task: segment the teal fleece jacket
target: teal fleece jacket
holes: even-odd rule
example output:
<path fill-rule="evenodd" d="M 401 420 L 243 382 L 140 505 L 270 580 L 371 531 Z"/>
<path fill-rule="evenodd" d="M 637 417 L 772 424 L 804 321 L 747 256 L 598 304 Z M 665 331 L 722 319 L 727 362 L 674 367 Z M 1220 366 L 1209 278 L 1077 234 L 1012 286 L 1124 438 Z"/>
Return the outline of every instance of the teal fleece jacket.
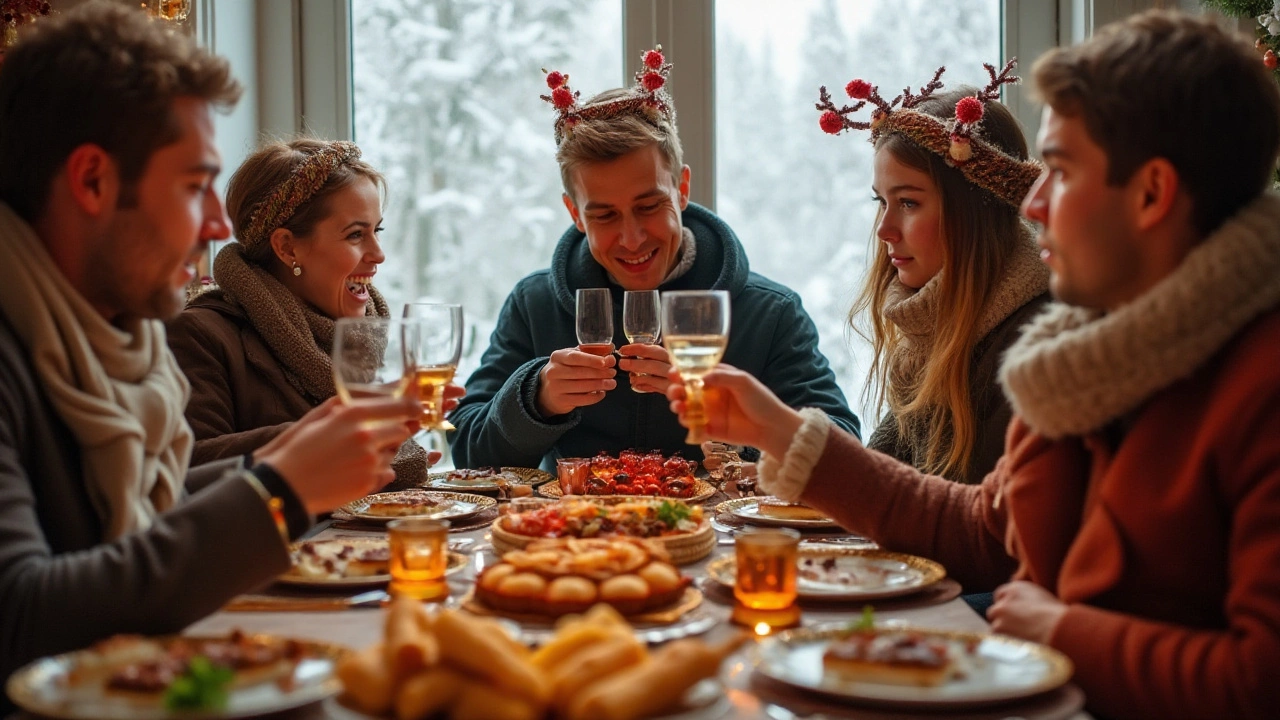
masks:
<path fill-rule="evenodd" d="M 553 351 L 577 345 L 575 326 L 575 292 L 578 288 L 607 287 L 612 289 L 616 348 L 628 343 L 622 332 L 622 288 L 611 283 L 603 267 L 591 256 L 585 235 L 572 226 L 557 243 L 550 268 L 535 272 L 520 281 L 505 302 L 481 364 L 466 383 L 467 393 L 449 419 L 458 428 L 449 438 L 457 467 L 506 466 L 551 467 L 557 457 L 588 457 L 603 451 L 615 454 L 626 449 L 680 452 L 688 459 L 702 459 L 700 448 L 684 444 L 686 433 L 661 394 L 631 392 L 626 372 L 617 373 L 618 385 L 598 403 L 555 417 L 542 417 L 535 405 L 539 373 Z M 820 407 L 842 428 L 858 436 L 860 423 L 848 406 L 825 357 L 819 352 L 817 331 L 795 292 L 750 270 L 745 252 L 732 230 L 718 216 L 691 202 L 681 216 L 683 224 L 695 234 L 697 259 L 687 273 L 662 285 L 659 290 L 717 289 L 731 292 L 731 328 L 724 362 L 754 374 L 790 407 Z"/>

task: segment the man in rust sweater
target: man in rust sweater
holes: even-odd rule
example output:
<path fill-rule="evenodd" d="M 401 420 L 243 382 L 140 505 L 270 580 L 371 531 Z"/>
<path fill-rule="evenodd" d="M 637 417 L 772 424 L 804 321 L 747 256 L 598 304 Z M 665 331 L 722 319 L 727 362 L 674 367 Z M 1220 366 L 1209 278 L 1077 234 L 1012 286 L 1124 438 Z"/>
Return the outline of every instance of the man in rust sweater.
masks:
<path fill-rule="evenodd" d="M 1051 51 L 1034 65 L 1035 90 L 1046 105 L 1037 144 L 1048 168 L 1023 203 L 1023 215 L 1041 226 L 1040 243 L 1057 301 L 1031 322 L 1004 360 L 1000 379 L 1014 409 L 1003 458 L 980 486 L 962 486 L 929 476 L 865 447 L 815 410 L 791 411 L 745 373 L 722 368 L 705 381 L 726 391 L 712 413 L 711 435 L 763 449 L 760 485 L 776 495 L 814 505 L 889 548 L 936 558 L 971 591 L 998 587 L 988 617 L 996 631 L 1052 645 L 1070 656 L 1092 712 L 1115 718 L 1273 718 L 1280 696 L 1280 200 L 1268 191 L 1280 146 L 1280 91 L 1252 47 L 1205 21 L 1174 13 L 1148 12 L 1110 26 L 1079 46 Z M 683 412 L 682 391 L 668 392 L 675 411 Z"/>

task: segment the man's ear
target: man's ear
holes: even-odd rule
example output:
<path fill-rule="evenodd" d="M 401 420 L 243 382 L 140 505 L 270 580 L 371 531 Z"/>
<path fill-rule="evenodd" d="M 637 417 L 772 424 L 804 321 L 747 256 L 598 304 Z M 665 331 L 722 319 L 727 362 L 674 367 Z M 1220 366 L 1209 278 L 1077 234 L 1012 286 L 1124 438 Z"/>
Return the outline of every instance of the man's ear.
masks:
<path fill-rule="evenodd" d="M 580 212 L 573 200 L 568 193 L 563 193 L 562 198 L 563 202 L 571 217 L 577 229 L 581 232 L 586 233 L 586 228 L 580 217 Z"/>
<path fill-rule="evenodd" d="M 1176 169 L 1166 158 L 1156 157 L 1141 165 L 1130 180 L 1132 206 L 1136 225 L 1139 230 L 1148 230 L 1164 222 L 1174 210 L 1180 186 L 1180 178 Z"/>
<path fill-rule="evenodd" d="M 691 171 L 688 165 L 683 165 L 680 174 L 679 192 L 680 196 L 679 206 L 682 211 L 688 207 L 691 183 Z"/>
<path fill-rule="evenodd" d="M 87 214 L 96 217 L 116 207 L 120 194 L 121 184 L 118 165 L 108 152 L 96 144 L 86 143 L 75 148 L 66 160 L 64 171 L 72 199 Z"/>
<path fill-rule="evenodd" d="M 276 257 L 287 267 L 291 267 L 298 261 L 297 252 L 297 244 L 291 231 L 284 228 L 277 228 L 270 234 L 269 241 Z"/>

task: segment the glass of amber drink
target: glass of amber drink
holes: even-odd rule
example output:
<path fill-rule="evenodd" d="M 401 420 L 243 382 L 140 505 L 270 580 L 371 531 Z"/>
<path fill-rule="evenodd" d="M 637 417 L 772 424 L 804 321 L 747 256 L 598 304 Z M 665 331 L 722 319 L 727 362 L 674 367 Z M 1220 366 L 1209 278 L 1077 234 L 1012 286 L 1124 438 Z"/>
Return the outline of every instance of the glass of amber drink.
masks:
<path fill-rule="evenodd" d="M 403 595 L 423 601 L 440 601 L 448 597 L 449 590 L 445 576 L 448 559 L 447 534 L 450 525 L 448 521 L 426 518 L 401 518 L 388 523 L 391 582 L 388 591 L 395 596 Z"/>
<path fill-rule="evenodd" d="M 784 611 L 795 606 L 797 598 L 797 553 L 800 534 L 791 528 L 745 530 L 738 533 L 735 538 L 736 574 L 734 593 L 736 603 L 751 611 Z"/>
<path fill-rule="evenodd" d="M 424 430 L 439 430 L 452 429 L 444 420 L 444 387 L 453 380 L 462 352 L 464 332 L 463 310 L 461 305 L 434 303 L 407 303 L 404 309 L 404 319 L 412 327 L 406 339 L 406 346 L 415 368 L 412 386 L 422 404 L 423 412 L 421 423 Z"/>
<path fill-rule="evenodd" d="M 588 479 L 592 472 L 592 460 L 588 458 L 562 458 L 557 460 L 557 472 L 562 495 L 581 495 L 585 494 Z"/>

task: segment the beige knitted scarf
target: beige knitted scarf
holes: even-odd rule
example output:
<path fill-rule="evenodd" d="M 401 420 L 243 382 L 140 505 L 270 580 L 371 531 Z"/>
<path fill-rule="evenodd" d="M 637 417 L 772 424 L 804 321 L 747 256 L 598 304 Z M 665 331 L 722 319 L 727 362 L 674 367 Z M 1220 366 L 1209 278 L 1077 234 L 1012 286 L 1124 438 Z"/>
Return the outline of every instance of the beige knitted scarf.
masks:
<path fill-rule="evenodd" d="M 315 406 L 336 394 L 331 358 L 335 321 L 301 300 L 264 268 L 246 258 L 244 246 L 238 242 L 227 244 L 216 256 L 213 268 L 214 278 L 227 300 L 240 307 L 279 363 L 291 385 Z M 424 478 L 427 470 L 426 452 L 413 441 L 407 441 L 400 449 L 393 464 L 399 481 Z M 366 316 L 390 317 L 389 307 L 381 295 L 371 284 L 369 288 L 370 300 L 366 307 Z"/>
<path fill-rule="evenodd" d="M 1109 313 L 1055 303 L 1033 320 L 1007 354 L 999 375 L 1014 410 L 1036 432 L 1049 438 L 1090 434 L 1138 408 L 1157 392 L 1192 374 L 1250 322 L 1280 303 L 1280 196 L 1268 192 L 1245 207 L 1191 251 L 1176 270 L 1138 298 Z"/>
<path fill-rule="evenodd" d="M 889 392 L 893 394 L 896 406 L 903 407 L 912 401 L 926 362 L 932 353 L 936 332 L 941 274 L 937 274 L 919 290 L 911 289 L 895 279 L 889 289 L 883 316 L 897 327 L 903 336 L 889 359 Z M 1039 250 L 1028 233 L 1009 258 L 1007 268 L 988 299 L 977 324 L 975 345 L 1010 316 L 1032 300 L 1048 290 L 1049 270 L 1039 258 Z"/>
<path fill-rule="evenodd" d="M 168 347 L 161 321 L 130 318 L 121 329 L 104 319 L 67 281 L 54 264 L 33 229 L 4 204 L 0 203 L 0 309 L 27 348 L 47 398 L 80 445 L 85 486 L 104 527 L 104 539 L 109 541 L 150 527 L 157 514 L 173 506 L 181 495 L 193 443 L 192 433 L 183 416 L 190 388 Z"/>

